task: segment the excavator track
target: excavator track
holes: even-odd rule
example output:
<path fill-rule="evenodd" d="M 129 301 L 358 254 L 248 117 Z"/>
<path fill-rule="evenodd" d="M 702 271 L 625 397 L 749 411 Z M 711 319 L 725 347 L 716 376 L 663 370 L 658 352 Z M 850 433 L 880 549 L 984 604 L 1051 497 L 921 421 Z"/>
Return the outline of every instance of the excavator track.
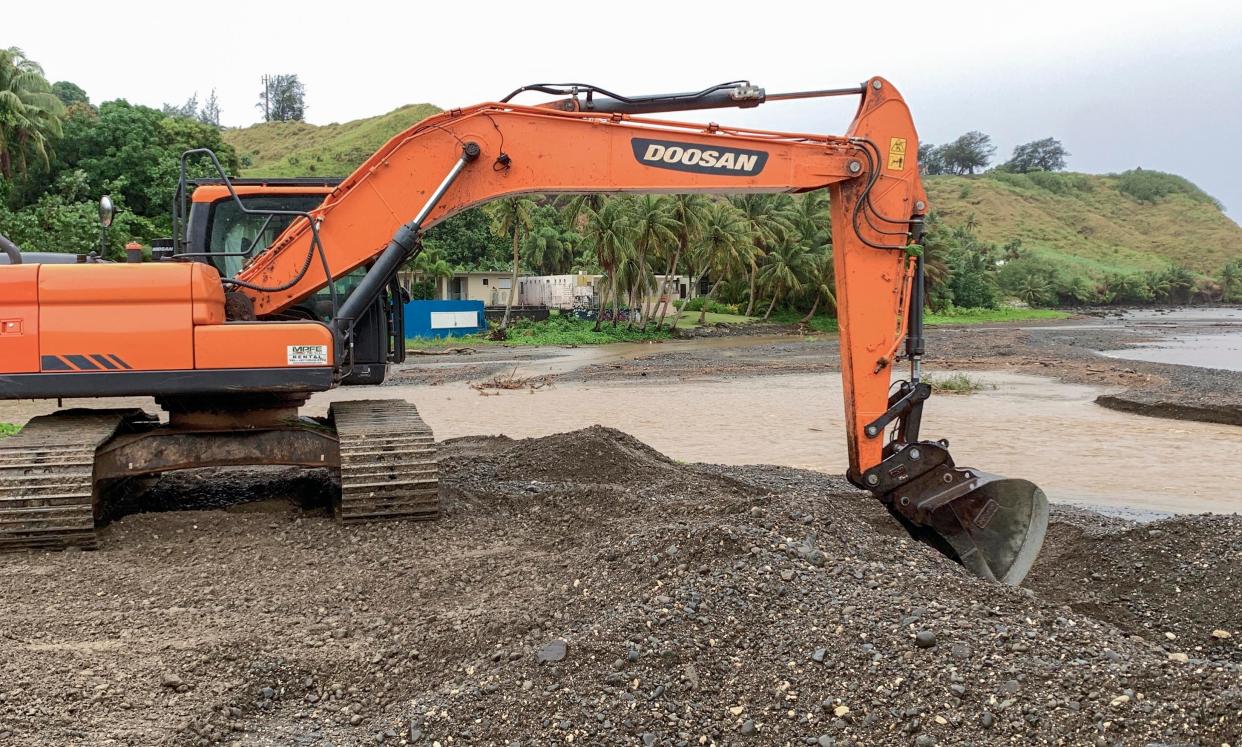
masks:
<path fill-rule="evenodd" d="M 33 549 L 96 548 L 93 472 L 96 448 L 113 436 L 128 419 L 143 414 L 135 410 L 105 410 L 75 411 L 71 410 L 33 418 L 17 435 L 0 441 L 0 553 Z"/>
<path fill-rule="evenodd" d="M 388 520 L 428 520 L 437 518 L 439 510 L 438 468 L 433 434 L 412 404 L 402 400 L 356 400 L 336 402 L 331 405 L 329 415 L 335 426 L 339 438 L 341 490 L 333 509 L 337 519 L 346 524 Z"/>

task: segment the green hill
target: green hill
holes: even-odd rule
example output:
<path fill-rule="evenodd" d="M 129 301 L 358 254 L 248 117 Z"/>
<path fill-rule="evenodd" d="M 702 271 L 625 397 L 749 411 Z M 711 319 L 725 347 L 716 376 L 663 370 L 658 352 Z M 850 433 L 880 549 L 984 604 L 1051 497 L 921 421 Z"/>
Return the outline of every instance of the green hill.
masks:
<path fill-rule="evenodd" d="M 1174 263 L 1202 273 L 1216 274 L 1228 260 L 1242 256 L 1242 228 L 1225 215 L 1216 202 L 1181 177 L 1155 172 L 1134 172 L 1117 175 L 1095 175 L 1041 172 L 1028 174 L 991 173 L 975 177 L 939 176 L 926 178 L 926 188 L 934 210 L 950 226 L 973 220 L 982 239 L 1002 244 L 1017 238 L 1031 252 L 1073 264 L 1091 273 L 1162 269 Z"/>
<path fill-rule="evenodd" d="M 934 209 L 945 224 L 956 225 L 973 221 L 980 238 L 1000 245 L 1017 239 L 1028 252 L 1066 262 L 1095 277 L 1102 273 L 1159 270 L 1175 263 L 1201 273 L 1216 275 L 1228 260 L 1242 255 L 1242 227 L 1224 215 L 1217 203 L 1183 178 L 1157 172 L 1137 170 L 1118 175 L 1091 175 L 1071 173 L 1010 174 L 994 172 L 974 177 L 928 176 L 927 189 Z M 391 136 L 441 109 L 429 104 L 414 104 L 374 118 L 321 126 L 298 123 L 267 123 L 225 131 L 225 139 L 238 151 L 245 176 L 347 175 Z"/>
<path fill-rule="evenodd" d="M 345 176 L 352 171 L 393 135 L 442 110 L 430 104 L 411 104 L 380 116 L 343 123 L 318 126 L 299 122 L 281 122 L 263 123 L 244 128 L 225 130 L 224 138 L 236 151 L 243 164 L 243 176 L 260 177 L 325 176 Z"/>

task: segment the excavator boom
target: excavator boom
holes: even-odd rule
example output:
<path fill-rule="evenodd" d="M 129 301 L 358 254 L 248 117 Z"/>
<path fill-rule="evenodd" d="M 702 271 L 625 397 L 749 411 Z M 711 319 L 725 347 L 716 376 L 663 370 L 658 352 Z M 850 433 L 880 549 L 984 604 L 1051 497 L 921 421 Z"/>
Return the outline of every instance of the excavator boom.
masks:
<path fill-rule="evenodd" d="M 903 523 L 982 576 L 1016 584 L 1030 566 L 1046 526 L 1046 499 L 1034 485 L 955 466 L 944 442 L 920 440 L 921 409 L 931 389 L 921 380 L 923 284 L 920 239 L 928 204 L 917 166 L 918 135 L 904 99 L 889 82 L 876 76 L 858 87 L 772 95 L 741 80 L 692 93 L 628 98 L 580 84 L 530 86 L 513 93 L 529 90 L 568 96 L 537 107 L 503 101 L 447 111 L 416 124 L 392 138 L 326 196 L 322 204 L 292 222 L 274 243 L 223 284 L 230 290 L 229 320 L 219 319 L 213 304 L 194 329 L 248 324 L 271 328 L 271 321 L 334 280 L 363 266 L 370 267 L 351 296 L 337 307 L 331 323 L 333 350 L 313 360 L 338 372 L 350 365 L 357 321 L 392 282 L 398 269 L 420 250 L 420 233 L 464 209 L 495 199 L 529 193 L 703 193 L 804 192 L 827 187 L 831 195 L 832 235 L 851 481 L 875 493 Z M 683 109 L 756 106 L 766 100 L 855 94 L 861 97 L 855 119 L 842 135 L 780 132 L 646 118 L 647 113 Z M 910 378 L 894 380 L 894 367 L 903 358 L 911 362 Z M 231 354 L 238 340 L 205 334 L 208 342 L 225 341 Z"/>

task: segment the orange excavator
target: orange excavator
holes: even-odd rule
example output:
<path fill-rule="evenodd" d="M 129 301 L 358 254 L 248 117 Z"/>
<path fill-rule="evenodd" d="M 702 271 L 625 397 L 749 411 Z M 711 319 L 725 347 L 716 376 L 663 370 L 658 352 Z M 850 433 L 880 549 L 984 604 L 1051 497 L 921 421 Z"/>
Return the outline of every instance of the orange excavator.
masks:
<path fill-rule="evenodd" d="M 210 150 L 183 154 L 172 238 L 150 262 L 51 264 L 12 262 L 0 267 L 0 399 L 152 396 L 168 414 L 165 420 L 138 410 L 65 410 L 35 418 L 17 435 L 0 443 L 0 548 L 93 546 L 108 487 L 120 481 L 188 468 L 277 464 L 329 469 L 340 484 L 334 510 L 345 521 L 435 517 L 439 508 L 434 439 L 410 403 L 379 400 L 334 402 L 327 419 L 298 418 L 297 411 L 311 394 L 343 384 L 381 382 L 388 365 L 404 358 L 397 271 L 420 251 L 421 233 L 459 211 L 498 198 L 526 193 L 794 193 L 829 188 L 851 482 L 875 495 L 907 529 L 984 578 L 1015 584 L 1028 572 L 1045 534 L 1048 500 L 1034 484 L 955 465 L 945 441 L 920 438 L 922 407 L 931 392 L 920 371 L 924 351 L 921 235 L 928 204 L 917 165 L 917 135 L 907 105 L 893 84 L 877 76 L 856 87 L 776 94 L 739 80 L 692 93 L 626 96 L 585 84 L 541 84 L 520 88 L 499 102 L 445 111 L 394 136 L 348 177 L 338 182 L 246 182 L 227 179 Z M 858 95 L 858 112 L 844 135 L 789 133 L 646 118 L 652 113 L 761 105 L 774 100 Z M 195 184 L 185 176 L 188 159 L 213 161 L 221 178 Z M 556 97 L 535 107 L 512 103 L 528 91 Z M 909 362 L 908 376 L 893 373 L 901 361 Z"/>

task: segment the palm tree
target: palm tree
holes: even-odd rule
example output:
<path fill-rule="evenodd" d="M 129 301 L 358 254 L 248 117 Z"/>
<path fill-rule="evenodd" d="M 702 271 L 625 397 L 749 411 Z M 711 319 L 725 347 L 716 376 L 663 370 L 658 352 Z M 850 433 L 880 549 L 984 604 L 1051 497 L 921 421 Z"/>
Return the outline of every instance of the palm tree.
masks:
<path fill-rule="evenodd" d="M 1234 259 L 1225 265 L 1221 272 L 1220 281 L 1222 288 L 1222 297 L 1224 301 L 1229 302 L 1242 301 L 1242 259 Z"/>
<path fill-rule="evenodd" d="M 443 257 L 439 250 L 424 247 L 409 266 L 415 283 L 420 283 L 426 280 L 431 280 L 433 284 L 441 278 L 453 278 L 453 268 Z"/>
<path fill-rule="evenodd" d="M 1053 294 L 1053 288 L 1047 276 L 1042 274 L 1032 272 L 1024 276 L 1013 291 L 1015 296 L 1032 307 L 1043 305 L 1049 302 Z"/>
<path fill-rule="evenodd" d="M 787 292 L 801 290 L 805 279 L 811 270 L 810 255 L 805 246 L 796 241 L 787 240 L 770 251 L 758 274 L 758 282 L 772 294 L 772 299 L 763 317 L 764 321 L 768 319 L 776 305 Z"/>
<path fill-rule="evenodd" d="M 827 247 L 822 251 L 811 255 L 810 261 L 811 269 L 806 279 L 804 289 L 814 300 L 808 313 L 800 320 L 800 324 L 809 324 L 817 311 L 819 305 L 823 300 L 834 312 L 836 308 L 835 287 L 835 275 L 831 248 Z"/>
<path fill-rule="evenodd" d="M 532 214 L 537 204 L 532 200 L 524 197 L 513 197 L 497 200 L 487 206 L 492 231 L 497 237 L 507 238 L 511 237 L 513 255 L 511 284 L 501 325 L 502 330 L 507 329 L 517 288 L 520 256 L 520 247 L 523 236 L 532 228 Z"/>
<path fill-rule="evenodd" d="M 566 225 L 577 230 L 581 230 L 591 214 L 598 212 L 608 198 L 604 195 L 595 193 L 568 196 L 562 202 L 561 215 Z"/>
<path fill-rule="evenodd" d="M 598 261 L 608 279 L 613 305 L 613 326 L 615 327 L 619 312 L 618 273 L 621 266 L 633 252 L 634 231 L 630 216 L 621 200 L 615 199 L 605 199 L 598 209 L 584 208 L 583 238 L 595 252 Z M 605 296 L 601 295 L 595 328 L 598 332 L 601 325 Z"/>
<path fill-rule="evenodd" d="M 744 213 L 727 201 L 713 203 L 707 214 L 698 240 L 691 254 L 691 263 L 696 269 L 694 287 L 698 286 L 704 276 L 710 272 L 716 278 L 703 300 L 699 323 L 705 323 L 707 305 L 720 284 L 730 275 L 743 273 L 754 264 L 758 253 L 751 224 Z M 680 308 L 671 326 L 675 330 L 681 315 Z"/>
<path fill-rule="evenodd" d="M 634 227 L 634 243 L 637 265 L 638 295 L 643 317 L 641 329 L 645 330 L 658 300 L 653 302 L 649 311 L 644 300 L 650 295 L 648 259 L 660 256 L 665 249 L 676 244 L 679 225 L 671 210 L 670 197 L 644 194 L 630 202 Z"/>
<path fill-rule="evenodd" d="M 677 272 L 681 259 L 701 234 L 711 203 L 703 194 L 679 194 L 669 197 L 670 212 L 676 224 L 675 234 L 676 242 L 665 268 L 664 279 L 659 296 L 663 300 L 657 325 L 657 330 L 662 328 L 667 311 L 671 280 Z"/>
<path fill-rule="evenodd" d="M 65 106 L 52 92 L 40 66 L 28 58 L 16 47 L 0 50 L 0 175 L 7 179 L 28 170 L 27 153 L 32 151 L 45 166 L 49 164 L 49 143 L 62 135 L 61 118 Z"/>
<path fill-rule="evenodd" d="M 949 263 L 951 243 L 948 231 L 939 220 L 937 214 L 933 212 L 926 216 L 924 237 L 922 242 L 923 250 L 921 258 L 924 268 L 926 288 L 929 292 L 946 284 L 951 280 L 952 270 Z"/>
<path fill-rule="evenodd" d="M 824 247 L 831 246 L 831 217 L 828 193 L 826 188 L 805 193 L 795 201 L 796 216 L 793 224 L 805 245 L 813 252 L 820 252 Z"/>
<path fill-rule="evenodd" d="M 751 316 L 756 298 L 755 288 L 759 265 L 758 260 L 772 248 L 784 241 L 794 231 L 798 213 L 792 198 L 786 194 L 747 194 L 733 198 L 733 204 L 743 212 L 750 225 L 758 250 L 750 267 L 750 296 L 745 314 Z"/>
<path fill-rule="evenodd" d="M 543 274 L 555 275 L 564 272 L 574 258 L 573 248 L 579 238 L 576 233 L 550 225 L 540 225 L 528 233 L 523 242 L 523 250 L 529 265 Z"/>

